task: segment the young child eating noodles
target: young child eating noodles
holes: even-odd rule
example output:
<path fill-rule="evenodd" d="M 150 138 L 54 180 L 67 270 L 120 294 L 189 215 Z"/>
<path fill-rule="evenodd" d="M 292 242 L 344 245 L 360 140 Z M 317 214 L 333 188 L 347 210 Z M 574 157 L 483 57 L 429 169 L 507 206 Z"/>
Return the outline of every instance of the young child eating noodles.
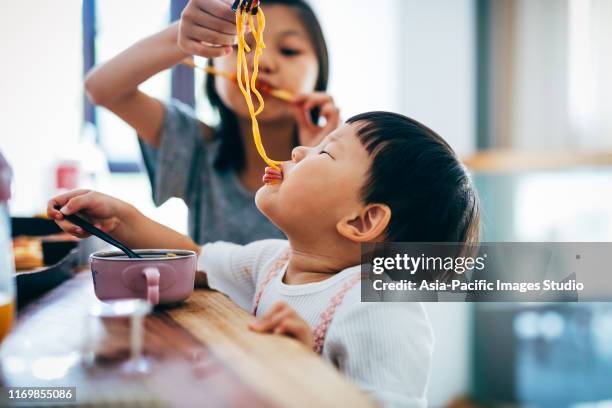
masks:
<path fill-rule="evenodd" d="M 48 203 L 48 213 L 65 231 L 84 237 L 84 232 L 63 217 L 79 211 L 116 238 L 135 248 L 175 247 L 198 250 L 199 280 L 226 294 L 240 306 L 253 312 L 257 319 L 251 326 L 253 330 L 292 336 L 319 353 L 382 405 L 424 407 L 434 337 L 421 303 L 360 303 L 360 244 L 364 242 L 475 242 L 479 237 L 479 202 L 469 175 L 452 150 L 442 138 L 420 123 L 401 115 L 383 112 L 370 112 L 353 117 L 341 128 L 329 135 L 316 147 L 298 147 L 293 150 L 292 159 L 281 164 L 282 178 L 267 171 L 266 179 L 275 179 L 258 190 L 255 200 L 258 209 L 286 234 L 288 240 L 261 240 L 243 246 L 225 242 L 215 242 L 199 247 L 188 238 L 147 218 L 127 203 L 96 192 L 80 190 L 55 197 Z"/>

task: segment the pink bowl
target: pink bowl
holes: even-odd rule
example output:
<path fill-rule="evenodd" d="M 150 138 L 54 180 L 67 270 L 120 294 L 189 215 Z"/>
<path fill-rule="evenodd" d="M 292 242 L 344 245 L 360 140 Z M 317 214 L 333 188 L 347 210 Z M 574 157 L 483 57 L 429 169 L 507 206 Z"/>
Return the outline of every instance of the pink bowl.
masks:
<path fill-rule="evenodd" d="M 156 249 L 154 250 L 136 250 L 136 252 L 144 258 L 129 258 L 120 251 L 108 251 L 96 252 L 90 256 L 90 260 L 95 293 L 98 299 L 103 301 L 132 298 L 140 298 L 148 300 L 152 305 L 177 303 L 186 300 L 193 291 L 196 267 L 196 253 L 192 251 L 167 249 Z M 167 257 L 168 253 L 176 254 L 176 257 Z"/>

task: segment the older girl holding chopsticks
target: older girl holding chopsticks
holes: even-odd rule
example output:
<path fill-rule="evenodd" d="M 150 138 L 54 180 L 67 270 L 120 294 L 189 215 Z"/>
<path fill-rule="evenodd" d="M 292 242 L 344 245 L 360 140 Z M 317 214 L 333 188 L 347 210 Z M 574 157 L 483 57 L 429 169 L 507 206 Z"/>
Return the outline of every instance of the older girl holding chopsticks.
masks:
<path fill-rule="evenodd" d="M 90 72 L 84 83 L 92 103 L 106 107 L 136 130 L 151 182 L 154 202 L 159 206 L 170 197 L 182 198 L 189 208 L 189 234 L 198 243 L 222 240 L 242 244 L 265 238 L 283 237 L 282 233 L 257 210 L 254 204 L 254 193 L 262 184 L 261 177 L 265 164 L 258 154 L 252 139 L 251 122 L 244 98 L 232 77 L 236 69 L 236 34 L 235 15 L 228 0 L 192 0 L 184 10 L 180 21 L 160 32 L 142 40 Z M 339 111 L 330 96 L 325 93 L 328 79 L 328 54 L 321 28 L 311 8 L 302 0 L 267 0 L 263 2 L 266 10 L 265 51 L 260 60 L 259 88 L 264 90 L 265 109 L 257 118 L 267 152 L 272 157 L 284 160 L 290 157 L 292 149 L 298 145 L 314 145 L 339 125 Z M 191 108 L 176 100 L 161 101 L 138 90 L 138 86 L 152 76 L 181 62 L 191 64 L 192 54 L 209 58 L 206 94 L 211 104 L 219 112 L 220 124 L 213 126 L 200 121 Z M 324 118 L 324 126 L 319 126 L 319 117 Z"/>

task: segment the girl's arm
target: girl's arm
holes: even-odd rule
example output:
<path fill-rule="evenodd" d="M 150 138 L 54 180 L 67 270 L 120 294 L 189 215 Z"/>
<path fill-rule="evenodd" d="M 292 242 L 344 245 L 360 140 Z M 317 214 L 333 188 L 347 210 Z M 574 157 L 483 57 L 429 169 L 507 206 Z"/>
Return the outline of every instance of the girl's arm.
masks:
<path fill-rule="evenodd" d="M 139 85 L 154 75 L 175 65 L 189 55 L 184 53 L 178 48 L 177 41 L 178 25 L 174 24 L 164 30 L 140 41 L 107 62 L 95 68 L 89 72 L 85 80 L 85 88 L 92 103 L 106 107 L 133 127 L 144 141 L 153 146 L 159 146 L 160 130 L 162 126 L 164 114 L 164 109 L 160 101 L 138 90 Z"/>

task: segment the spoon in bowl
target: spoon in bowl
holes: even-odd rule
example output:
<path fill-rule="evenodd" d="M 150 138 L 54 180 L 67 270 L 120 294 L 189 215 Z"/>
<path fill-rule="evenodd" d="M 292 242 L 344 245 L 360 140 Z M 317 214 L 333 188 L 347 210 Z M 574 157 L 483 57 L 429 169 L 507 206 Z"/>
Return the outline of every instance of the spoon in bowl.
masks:
<path fill-rule="evenodd" d="M 63 214 L 64 218 L 74 224 L 82 228 L 82 229 L 124 252 L 129 258 L 142 258 L 142 257 L 127 247 L 126 245 L 115 239 L 108 234 L 101 230 L 82 218 L 75 214 L 69 215 Z M 59 211 L 61 207 L 56 205 L 55 209 Z"/>

